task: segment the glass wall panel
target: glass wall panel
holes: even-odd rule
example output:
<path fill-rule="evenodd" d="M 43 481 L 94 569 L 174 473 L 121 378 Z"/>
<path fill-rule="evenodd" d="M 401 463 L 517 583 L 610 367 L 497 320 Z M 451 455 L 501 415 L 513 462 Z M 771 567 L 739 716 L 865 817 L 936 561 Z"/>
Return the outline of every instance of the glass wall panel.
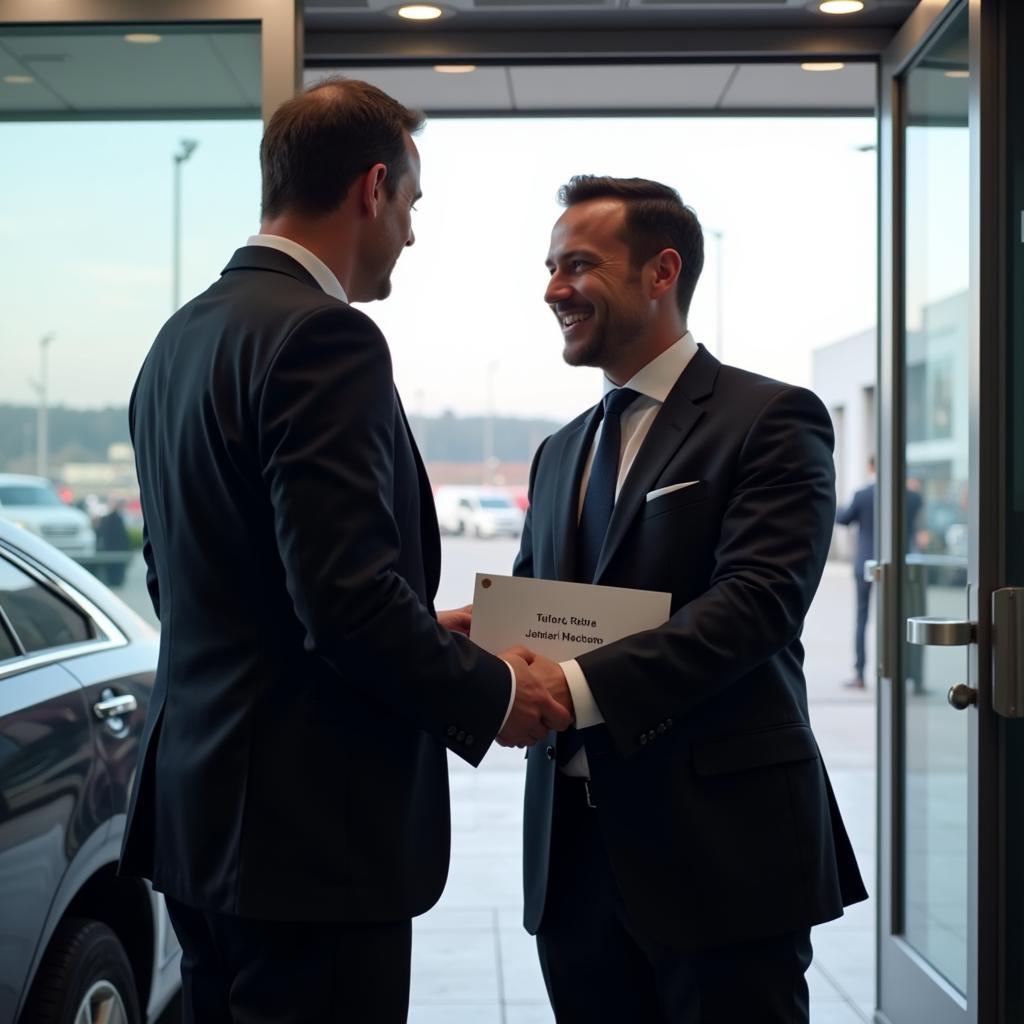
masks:
<path fill-rule="evenodd" d="M 0 269 L 3 315 L 0 321 L 0 475 L 18 474 L 50 483 L 62 501 L 81 510 L 82 528 L 64 538 L 35 515 L 4 502 L 0 514 L 20 521 L 87 565 L 143 614 L 152 617 L 138 548 L 141 524 L 126 412 L 131 386 L 152 339 L 171 311 L 214 280 L 231 254 L 259 225 L 260 32 L 255 24 L 191 26 L 113 26 L 7 27 L 0 30 Z"/>
<path fill-rule="evenodd" d="M 968 321 L 969 243 L 968 22 L 966 9 L 955 17 L 909 72 L 906 82 L 905 191 L 904 423 L 906 486 L 903 502 L 902 603 L 904 617 L 923 615 L 968 618 L 966 539 L 968 471 Z M 902 909 L 904 937 L 933 967 L 962 992 L 967 981 L 967 850 L 968 718 L 947 706 L 946 691 L 951 682 L 967 682 L 967 648 L 905 645 L 902 666 L 905 732 Z"/>

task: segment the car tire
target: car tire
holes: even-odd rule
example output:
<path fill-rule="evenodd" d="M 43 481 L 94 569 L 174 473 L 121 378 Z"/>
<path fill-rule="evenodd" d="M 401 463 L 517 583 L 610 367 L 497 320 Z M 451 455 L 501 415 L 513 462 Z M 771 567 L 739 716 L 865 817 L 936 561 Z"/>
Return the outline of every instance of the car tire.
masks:
<path fill-rule="evenodd" d="M 123 947 L 115 933 L 104 923 L 82 918 L 69 918 L 59 924 L 45 953 L 21 1018 L 21 1024 L 73 1024 L 98 1018 L 114 1024 L 142 1024 L 133 972 Z M 84 1012 L 90 1004 L 94 1008 L 92 1013 Z"/>

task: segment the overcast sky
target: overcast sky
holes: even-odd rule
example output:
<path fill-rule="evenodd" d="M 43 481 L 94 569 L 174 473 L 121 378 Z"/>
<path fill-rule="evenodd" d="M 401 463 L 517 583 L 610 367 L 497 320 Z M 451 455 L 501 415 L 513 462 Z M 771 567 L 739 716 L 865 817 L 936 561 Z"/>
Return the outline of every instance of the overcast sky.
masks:
<path fill-rule="evenodd" d="M 675 186 L 707 229 L 723 233 L 721 324 L 717 317 L 719 245 L 708 236 L 705 270 L 691 310 L 690 329 L 713 351 L 723 342 L 725 361 L 809 386 L 812 349 L 874 325 L 876 184 L 872 119 L 578 119 L 432 120 L 420 138 L 424 197 L 414 218 L 417 242 L 399 261 L 391 299 L 362 308 L 383 327 L 393 350 L 397 382 L 411 412 L 484 412 L 489 398 L 498 413 L 569 418 L 594 400 L 599 388 L 597 371 L 566 368 L 556 321 L 542 301 L 547 273 L 544 264 L 559 185 L 575 172 L 651 177 Z M 34 403 L 30 379 L 38 376 L 39 337 L 52 330 L 50 400 L 82 408 L 124 403 L 151 339 L 170 311 L 172 154 L 182 137 L 200 142 L 183 171 L 183 299 L 203 290 L 258 224 L 258 122 L 0 125 L 0 248 L 3 316 L 0 320 L 0 401 Z"/>

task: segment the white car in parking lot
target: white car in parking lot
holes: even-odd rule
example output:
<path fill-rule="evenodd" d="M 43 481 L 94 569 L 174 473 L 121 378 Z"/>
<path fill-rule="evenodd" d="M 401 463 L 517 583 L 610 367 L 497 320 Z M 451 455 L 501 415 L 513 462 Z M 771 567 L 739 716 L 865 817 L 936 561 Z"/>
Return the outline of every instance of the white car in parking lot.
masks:
<path fill-rule="evenodd" d="M 489 487 L 440 486 L 434 496 L 440 530 L 444 534 L 469 535 L 479 537 L 494 537 L 500 535 L 516 537 L 523 531 L 524 513 L 501 489 Z"/>
<path fill-rule="evenodd" d="M 0 516 L 39 536 L 70 557 L 92 557 L 96 551 L 96 536 L 88 515 L 62 501 L 52 484 L 43 477 L 12 474 L 0 474 Z"/>

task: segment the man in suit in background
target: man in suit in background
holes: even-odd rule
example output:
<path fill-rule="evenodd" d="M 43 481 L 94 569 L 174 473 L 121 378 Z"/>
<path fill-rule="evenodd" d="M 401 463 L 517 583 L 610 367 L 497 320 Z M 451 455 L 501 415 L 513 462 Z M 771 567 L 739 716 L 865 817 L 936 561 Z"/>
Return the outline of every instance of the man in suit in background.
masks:
<path fill-rule="evenodd" d="M 412 918 L 435 903 L 446 880 L 450 839 L 446 747 L 476 766 L 496 736 L 508 744 L 527 744 L 570 721 L 516 653 L 494 658 L 446 627 L 466 630 L 465 613 L 433 614 L 441 551 L 430 487 L 393 383 L 389 347 L 373 322 L 348 304 L 386 298 L 393 266 L 412 241 L 411 210 L 419 195 L 418 116 L 365 82 L 334 80 L 288 101 L 273 115 L 262 142 L 263 218 L 261 232 L 235 253 L 217 282 L 171 317 L 157 337 L 137 380 L 129 411 L 145 516 L 147 580 L 161 623 L 159 664 L 122 857 L 122 871 L 147 877 L 163 893 L 183 949 L 184 1018 L 189 1022 L 406 1021 Z"/>
<path fill-rule="evenodd" d="M 857 602 L 854 640 L 855 676 L 842 685 L 851 689 L 865 689 L 866 632 L 872 583 L 865 576 L 865 562 L 875 557 L 875 500 L 876 490 L 875 475 L 876 465 L 873 454 L 867 464 L 869 483 L 855 492 L 849 504 L 837 512 L 836 523 L 844 526 L 857 525 L 857 540 L 853 566 Z M 922 499 L 919 493 L 908 486 L 905 491 L 906 551 L 913 551 L 917 519 L 922 505 Z M 923 692 L 919 671 L 910 673 L 916 692 Z M 911 651 L 911 663 L 920 662 Z"/>
<path fill-rule="evenodd" d="M 720 364 L 687 331 L 686 314 L 704 257 L 700 224 L 672 188 L 640 179 L 577 177 L 560 191 L 565 211 L 552 231 L 546 300 L 560 323 L 567 363 L 601 367 L 606 378 L 604 400 L 543 442 L 531 466 L 531 506 L 514 572 L 519 575 L 671 592 L 671 617 L 663 626 L 605 645 L 545 671 L 558 697 L 574 709 L 576 727 L 529 749 L 524 836 L 525 925 L 537 938 L 542 970 L 559 1024 L 637 1021 L 682 1024 L 791 1024 L 808 1020 L 809 929 L 866 895 L 808 720 L 800 631 L 823 570 L 835 512 L 832 430 L 826 410 L 811 392 Z"/>
<path fill-rule="evenodd" d="M 866 561 L 875 557 L 874 520 L 875 488 L 875 460 L 873 455 L 868 458 L 868 471 L 871 481 L 856 492 L 847 506 L 836 513 L 836 524 L 847 526 L 857 524 L 857 542 L 853 565 L 857 607 L 856 612 L 854 641 L 855 661 L 855 676 L 844 684 L 845 688 L 862 689 L 866 687 L 864 672 L 866 659 L 865 638 L 872 581 L 865 579 L 864 573 Z"/>

